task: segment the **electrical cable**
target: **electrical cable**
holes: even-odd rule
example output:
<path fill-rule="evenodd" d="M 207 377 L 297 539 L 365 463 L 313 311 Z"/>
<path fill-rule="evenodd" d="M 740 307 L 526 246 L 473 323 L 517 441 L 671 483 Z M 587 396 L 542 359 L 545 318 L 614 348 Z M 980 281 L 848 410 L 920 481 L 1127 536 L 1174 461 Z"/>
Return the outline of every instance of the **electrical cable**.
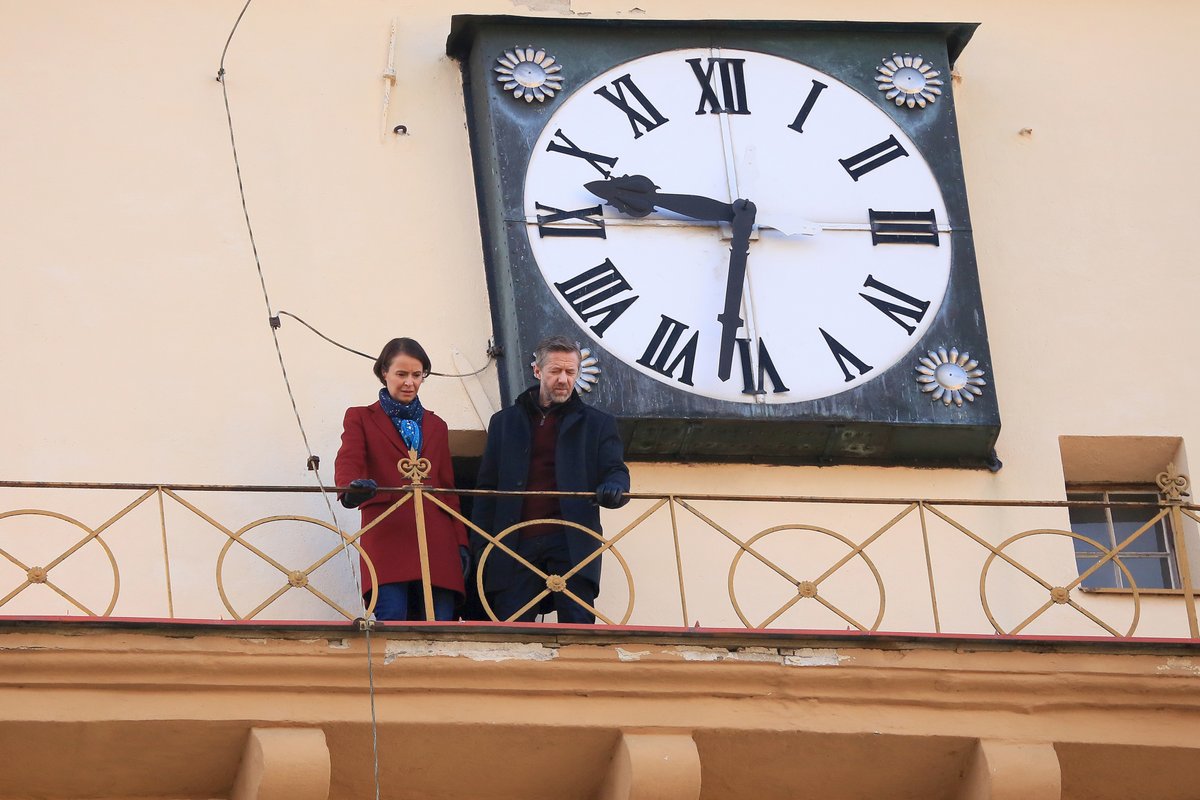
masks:
<path fill-rule="evenodd" d="M 278 327 L 274 324 L 282 316 L 290 317 L 298 322 L 322 339 L 345 351 L 375 361 L 375 357 L 349 347 L 327 336 L 298 316 L 287 311 L 281 309 L 273 319 L 273 327 Z M 459 378 L 469 377 L 480 374 L 488 368 L 496 358 L 490 351 L 484 366 L 474 371 L 467 373 L 442 373 L 430 370 L 429 375 L 438 377 Z"/>
<path fill-rule="evenodd" d="M 231 30 L 223 49 L 216 79 L 221 84 L 240 199 L 265 305 L 267 309 L 272 337 L 283 379 L 303 443 L 308 457 L 308 461 L 338 535 L 353 576 L 353 562 L 349 552 L 347 539 L 339 524 L 329 497 L 329 492 L 322 480 L 297 404 L 287 371 L 277 333 L 276 317 L 272 312 L 272 307 L 248 210 L 228 94 L 224 61 L 234 35 L 252 0 L 246 1 Z M 378 730 L 375 712 L 375 695 L 371 657 L 370 629 L 373 623 L 366 620 L 366 603 L 359 597 L 363 605 L 364 629 L 366 633 L 369 688 L 373 745 L 375 796 L 376 800 L 380 798 L 378 743 Z"/>
<path fill-rule="evenodd" d="M 370 704 L 372 728 L 372 737 L 375 789 L 375 800 L 380 800 L 379 758 L 378 751 L 378 728 L 376 717 L 375 690 L 373 680 L 373 664 L 371 642 L 371 632 L 374 622 L 363 620 L 363 627 L 365 634 L 367 652 Z"/>
<path fill-rule="evenodd" d="M 346 351 L 374 361 L 375 357 L 349 347 L 338 342 L 327 336 L 298 316 L 281 309 L 278 313 L 279 317 L 286 316 L 294 319 L 322 339 Z"/>
<path fill-rule="evenodd" d="M 222 61 L 217 80 L 221 83 L 224 103 L 230 135 L 231 148 L 235 167 L 241 204 L 264 301 L 269 318 L 274 316 L 247 204 L 231 112 L 223 63 L 225 53 L 223 50 Z M 284 383 L 309 462 L 312 465 L 314 456 L 298 407 L 290 381 L 276 330 L 274 325 L 270 326 L 273 342 Z M 344 541 L 345 537 L 339 525 L 327 491 L 321 479 L 319 469 L 312 469 L 330 515 L 339 534 Z M 252 0 L 247 0 L 226 43 L 227 50 L 239 23 Z"/>

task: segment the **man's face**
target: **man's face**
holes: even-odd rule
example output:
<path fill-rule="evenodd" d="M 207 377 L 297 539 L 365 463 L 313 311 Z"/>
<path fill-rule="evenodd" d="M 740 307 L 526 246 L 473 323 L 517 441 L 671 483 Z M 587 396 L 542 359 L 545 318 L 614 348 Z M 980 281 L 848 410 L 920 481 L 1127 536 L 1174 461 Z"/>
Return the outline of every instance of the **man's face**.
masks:
<path fill-rule="evenodd" d="M 570 398 L 580 367 L 580 360 L 578 354 L 571 352 L 552 352 L 548 353 L 543 364 L 534 366 L 534 376 L 540 381 L 539 402 L 544 407 L 557 403 L 565 402 Z"/>

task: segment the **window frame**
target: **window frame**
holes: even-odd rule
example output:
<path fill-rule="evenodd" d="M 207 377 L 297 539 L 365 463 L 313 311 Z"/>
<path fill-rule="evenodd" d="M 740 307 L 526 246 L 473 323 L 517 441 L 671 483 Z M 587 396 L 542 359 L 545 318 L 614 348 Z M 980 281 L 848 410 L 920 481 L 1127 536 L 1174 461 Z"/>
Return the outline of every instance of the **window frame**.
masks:
<path fill-rule="evenodd" d="M 1158 486 L 1151 483 L 1067 483 L 1066 496 L 1069 503 L 1068 514 L 1072 532 L 1081 535 L 1070 516 L 1074 508 L 1102 508 L 1106 525 L 1106 541 L 1090 535 L 1110 551 L 1118 545 L 1112 511 L 1114 506 L 1121 506 L 1151 508 L 1150 501 L 1121 500 L 1119 496 L 1133 494 L 1154 496 L 1157 500 L 1156 510 L 1148 516 L 1153 517 L 1166 508 L 1167 503 Z M 1170 586 L 1137 586 L 1138 592 L 1159 593 L 1177 593 L 1182 591 L 1182 582 L 1174 529 L 1169 512 L 1156 525 L 1161 525 L 1166 550 L 1157 551 L 1125 549 L 1115 556 L 1124 562 L 1130 559 L 1153 559 L 1166 561 Z M 1123 570 L 1113 567 L 1118 585 L 1096 586 L 1079 585 L 1081 590 L 1091 592 L 1131 592 L 1134 588 L 1128 584 Z M 1098 553 L 1090 556 L 1079 551 L 1080 539 L 1073 539 L 1074 555 L 1077 573 L 1082 574 L 1087 567 L 1080 568 L 1080 559 L 1095 561 L 1103 557 Z M 1101 494 L 1101 500 L 1083 500 L 1072 496 Z"/>

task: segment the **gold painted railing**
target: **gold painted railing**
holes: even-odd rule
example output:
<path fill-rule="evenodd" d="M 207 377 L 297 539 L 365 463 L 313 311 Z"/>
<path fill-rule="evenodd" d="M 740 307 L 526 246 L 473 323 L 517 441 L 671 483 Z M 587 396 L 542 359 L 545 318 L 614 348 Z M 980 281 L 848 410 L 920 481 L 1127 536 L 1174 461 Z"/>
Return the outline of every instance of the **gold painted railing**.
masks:
<path fill-rule="evenodd" d="M 689 626 L 730 627 L 828 630 L 845 625 L 847 630 L 1024 635 L 1096 634 L 1200 639 L 1190 558 L 1200 507 L 1186 503 L 1188 480 L 1172 472 L 1159 475 L 1161 502 L 928 500 L 924 499 L 662 494 L 631 494 L 632 504 L 605 517 L 611 536 L 581 528 L 600 543 L 597 551 L 564 575 L 548 575 L 522 559 L 511 545 L 530 520 L 494 534 L 479 529 L 442 499 L 450 492 L 423 487 L 421 464 L 415 461 L 409 476 L 414 485 L 379 490 L 396 494 L 396 501 L 370 525 L 352 532 L 309 514 L 277 514 L 259 517 L 239 526 L 223 524 L 188 496 L 220 493 L 245 499 L 267 493 L 297 496 L 317 491 L 311 487 L 90 484 L 0 482 L 0 491 L 18 491 L 23 498 L 40 490 L 141 493 L 96 525 L 54 509 L 22 508 L 0 511 L 0 615 L 32 616 L 11 608 L 23 594 L 41 585 L 86 617 L 112 617 L 122 595 L 121 566 L 105 534 L 140 509 L 152 508 L 162 551 L 168 618 L 173 618 L 181 569 L 194 584 L 197 570 L 170 557 L 167 508 L 184 510 L 222 542 L 215 560 L 215 587 L 224 611 L 233 619 L 260 619 L 285 594 L 304 591 L 349 621 L 371 614 L 374 598 L 363 608 L 336 595 L 355 597 L 350 557 L 332 589 L 318 587 L 314 573 L 343 554 L 360 556 L 374 583 L 375 567 L 361 545 L 361 536 L 406 505 L 413 505 L 424 576 L 429 577 L 424 516 L 435 508 L 456 518 L 486 541 L 475 576 L 486 614 L 495 619 L 482 590 L 482 571 L 498 549 L 537 573 L 547 587 L 524 607 L 530 608 L 554 591 L 573 597 L 566 580 L 596 558 L 606 558 L 605 602 L 591 609 L 603 623 Z M 1169 592 L 1140 589 L 1122 555 L 1140 536 L 1165 521 L 1169 524 L 1180 587 Z M 1143 507 L 1147 521 L 1112 547 L 1063 527 L 1067 507 Z M 227 557 L 234 547 L 267 567 L 274 579 L 260 603 L 240 609 L 228 590 Z M 334 543 L 297 566 L 294 547 L 273 554 L 254 539 L 270 525 L 283 522 L 317 527 Z M 106 581 L 92 569 L 72 587 L 57 578 L 87 547 L 99 548 L 112 571 L 112 589 L 103 605 L 79 599 L 81 587 L 93 591 Z M 24 546 L 43 539 L 38 521 L 56 520 L 78 529 L 75 540 L 52 557 L 36 561 L 22 553 Z M 1089 577 L 1111 563 L 1122 573 L 1126 587 L 1118 592 L 1090 591 L 1082 586 Z M 1094 563 L 1080 573 L 1073 540 L 1083 541 L 1095 552 Z M 150 616 L 134 597 L 120 616 Z M 654 599 L 636 614 L 639 581 Z M 131 569 L 145 571 L 148 554 L 139 549 Z M 434 608 L 428 580 L 424 581 L 426 610 Z M 20 520 L 27 530 L 14 536 L 7 527 Z M 705 609 L 689 612 L 689 592 Z M 639 557 L 627 558 L 619 548 L 628 545 Z M 1153 605 L 1148 633 L 1143 610 Z M 1038 519 L 1019 523 L 1013 518 L 1032 515 Z M 1076 618 L 1068 623 L 1061 614 L 1068 609 Z M 889 615 L 889 597 L 900 609 Z M 463 497 L 490 493 L 462 490 Z M 624 590 L 626 602 L 610 600 Z"/>

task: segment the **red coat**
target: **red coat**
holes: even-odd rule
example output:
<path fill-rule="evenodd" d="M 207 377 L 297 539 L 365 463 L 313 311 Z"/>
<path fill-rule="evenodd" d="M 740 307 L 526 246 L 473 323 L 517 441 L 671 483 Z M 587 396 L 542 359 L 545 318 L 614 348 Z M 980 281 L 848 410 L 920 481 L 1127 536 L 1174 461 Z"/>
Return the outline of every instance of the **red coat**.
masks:
<path fill-rule="evenodd" d="M 343 487 L 358 478 L 373 478 L 380 487 L 408 486 L 410 482 L 399 473 L 398 461 L 408 456 L 408 449 L 389 417 L 377 402 L 367 407 L 352 407 L 346 411 L 341 444 L 335 462 L 335 483 Z M 414 500 L 409 500 L 358 540 L 372 561 L 380 584 L 421 580 Z M 427 499 L 423 505 L 432 585 L 464 594 L 464 584 L 459 547 L 469 544 L 464 525 Z M 446 422 L 426 409 L 422 421 L 422 457 L 430 460 L 431 472 L 425 483 L 434 488 L 455 489 Z M 381 492 L 360 506 L 363 527 L 371 523 L 402 496 L 397 493 Z M 364 595 L 371 590 L 371 577 L 366 565 L 361 564 L 361 582 Z M 458 512 L 459 502 L 456 495 L 439 494 L 437 498 Z"/>

